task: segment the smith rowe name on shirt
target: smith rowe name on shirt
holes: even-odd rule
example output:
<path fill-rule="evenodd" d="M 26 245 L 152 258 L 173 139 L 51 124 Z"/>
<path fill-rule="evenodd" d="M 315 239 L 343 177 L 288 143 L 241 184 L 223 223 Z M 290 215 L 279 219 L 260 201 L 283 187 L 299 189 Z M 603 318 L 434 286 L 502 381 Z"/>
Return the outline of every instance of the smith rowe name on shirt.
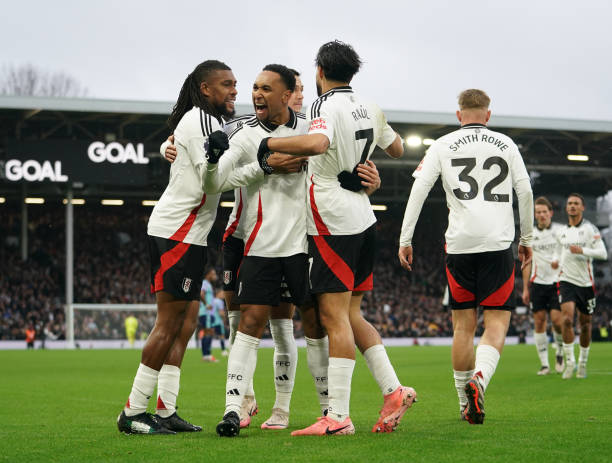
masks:
<path fill-rule="evenodd" d="M 502 152 L 509 147 L 507 144 L 493 136 L 485 134 L 477 134 L 469 134 L 459 138 L 453 143 L 449 147 L 452 151 L 456 151 L 464 145 L 474 142 L 484 142 L 489 143 L 499 148 Z"/>

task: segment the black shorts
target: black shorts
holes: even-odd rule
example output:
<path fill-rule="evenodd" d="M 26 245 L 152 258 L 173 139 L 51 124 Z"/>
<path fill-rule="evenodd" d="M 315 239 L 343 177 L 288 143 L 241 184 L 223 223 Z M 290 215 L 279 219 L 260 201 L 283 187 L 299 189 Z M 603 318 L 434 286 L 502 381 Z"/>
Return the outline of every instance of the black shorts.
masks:
<path fill-rule="evenodd" d="M 229 235 L 224 241 L 222 246 L 223 264 L 223 291 L 234 291 L 236 286 L 236 282 L 238 271 L 243 258 L 244 250 L 244 241 Z"/>
<path fill-rule="evenodd" d="M 583 313 L 588 315 L 592 315 L 596 306 L 596 300 L 593 287 L 592 286 L 584 287 L 578 286 L 568 282 L 560 281 L 559 284 L 559 302 L 562 304 L 568 302 L 574 302 L 578 310 Z"/>
<path fill-rule="evenodd" d="M 363 232 L 355 235 L 328 235 L 308 236 L 309 252 L 311 263 L 309 274 L 311 292 L 315 294 L 352 291 L 368 291 L 373 289 L 373 269 L 376 250 L 376 223 Z"/>
<path fill-rule="evenodd" d="M 450 306 L 452 310 L 474 308 L 481 306 L 485 309 L 497 309 L 512 310 L 515 306 L 514 292 L 515 278 L 515 262 L 511 247 L 505 250 L 479 253 L 463 254 L 446 254 L 446 271 L 450 295 Z"/>
<path fill-rule="evenodd" d="M 289 302 L 301 307 L 310 297 L 308 286 L 308 256 L 302 253 L 287 257 L 274 257 L 244 256 L 238 277 L 238 288 L 236 296 L 236 303 L 244 305 L 248 304 L 278 306 L 281 299 L 281 283 L 284 279 L 291 296 Z"/>
<path fill-rule="evenodd" d="M 151 293 L 162 291 L 166 292 L 181 300 L 199 300 L 207 257 L 207 247 L 152 236 L 148 236 L 151 267 Z"/>
<path fill-rule="evenodd" d="M 530 307 L 533 312 L 544 310 L 548 312 L 551 310 L 560 310 L 559 299 L 559 294 L 557 285 L 555 284 L 548 285 L 533 283 L 531 287 L 530 296 Z"/>

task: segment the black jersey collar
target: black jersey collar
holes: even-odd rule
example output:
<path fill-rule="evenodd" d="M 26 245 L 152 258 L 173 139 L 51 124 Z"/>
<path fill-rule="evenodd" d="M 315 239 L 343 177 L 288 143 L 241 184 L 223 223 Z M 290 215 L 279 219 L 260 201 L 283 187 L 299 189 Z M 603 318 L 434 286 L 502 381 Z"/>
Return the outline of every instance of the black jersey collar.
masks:
<path fill-rule="evenodd" d="M 573 227 L 577 228 L 581 226 L 583 224 L 584 218 L 584 216 L 579 223 L 575 225 L 573 225 L 569 224 L 569 220 L 568 223 L 568 227 Z"/>
<path fill-rule="evenodd" d="M 292 108 L 288 107 L 289 113 L 289 119 L 284 125 L 290 128 L 295 129 L 297 124 L 297 118 L 295 113 Z M 268 121 L 263 121 L 258 119 L 259 124 L 265 131 L 270 132 L 274 131 L 280 126 Z"/>
<path fill-rule="evenodd" d="M 332 93 L 339 92 L 347 92 L 352 93 L 353 91 L 351 86 L 347 85 L 348 86 L 343 86 L 335 87 L 320 95 L 320 97 L 323 97 L 331 95 Z"/>
<path fill-rule="evenodd" d="M 464 128 L 487 128 L 486 125 L 478 123 L 469 123 L 471 124 L 466 124 L 461 126 L 462 130 Z"/>

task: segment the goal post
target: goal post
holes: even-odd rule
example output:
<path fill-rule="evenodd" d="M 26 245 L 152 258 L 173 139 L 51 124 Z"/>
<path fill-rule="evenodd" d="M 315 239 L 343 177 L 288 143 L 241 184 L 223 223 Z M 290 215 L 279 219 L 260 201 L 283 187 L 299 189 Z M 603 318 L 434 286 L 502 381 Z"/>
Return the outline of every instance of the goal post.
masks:
<path fill-rule="evenodd" d="M 91 328 L 89 334 L 97 335 L 96 330 L 100 331 L 102 335 L 99 339 L 125 339 L 125 334 L 124 327 L 121 323 L 125 317 L 112 315 L 122 313 L 139 312 L 143 313 L 150 312 L 150 317 L 139 316 L 139 330 L 149 333 L 153 325 L 157 308 L 156 304 L 107 304 L 85 303 L 74 303 L 66 305 L 66 347 L 73 350 L 76 346 L 76 341 L 90 341 L 93 337 L 82 337 L 86 335 L 81 328 L 83 319 L 79 315 L 91 317 L 91 321 L 87 329 Z M 104 324 L 101 330 L 99 324 Z M 118 338 L 116 335 L 122 335 Z"/>

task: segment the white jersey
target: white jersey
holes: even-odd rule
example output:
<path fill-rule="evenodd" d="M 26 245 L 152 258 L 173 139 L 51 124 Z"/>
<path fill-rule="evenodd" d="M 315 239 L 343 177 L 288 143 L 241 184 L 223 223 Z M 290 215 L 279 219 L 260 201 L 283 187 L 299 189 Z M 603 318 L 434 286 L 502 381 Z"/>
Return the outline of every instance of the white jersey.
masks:
<path fill-rule="evenodd" d="M 356 165 L 368 159 L 377 145 L 384 149 L 388 148 L 396 138 L 396 134 L 387 122 L 383 113 L 376 105 L 362 101 L 349 86 L 335 88 L 323 94 L 312 104 L 309 134 L 320 133 L 326 135 L 329 140 L 329 148 L 324 154 L 310 157 L 308 164 L 308 235 L 351 235 L 361 233 L 377 221 L 365 191 L 354 192 L 341 187 L 337 177 L 340 172 L 345 171 L 352 172 Z"/>
<path fill-rule="evenodd" d="M 508 249 L 515 238 L 512 189 L 517 191 L 521 221 L 521 245 L 530 246 L 533 224 L 533 200 L 528 174 L 518 148 L 510 138 L 500 133 L 492 131 L 482 124 L 469 124 L 436 140 L 427 151 L 425 156 L 413 174 L 416 180 L 410 199 L 418 183 L 426 188 L 425 197 L 440 175 L 449 209 L 449 224 L 445 235 L 448 254 L 478 253 Z M 409 200 L 399 245 L 406 246 L 410 245 L 416 221 L 409 212 Z M 416 215 L 420 212 L 421 202 Z"/>
<path fill-rule="evenodd" d="M 240 185 L 245 185 L 246 195 L 243 200 L 246 205 L 240 220 L 244 225 L 246 233 L 244 254 L 249 256 L 272 257 L 285 257 L 307 252 L 305 205 L 306 201 L 305 172 L 289 174 L 280 174 L 264 175 L 257 161 L 257 153 L 261 140 L 266 137 L 285 137 L 306 134 L 308 126 L 305 116 L 290 109 L 290 119 L 285 125 L 279 126 L 261 121 L 254 116 L 245 122 L 242 127 L 234 132 L 230 140 L 230 148 L 222 156 L 217 165 L 210 165 L 207 170 L 206 183 L 207 191 L 226 191 Z"/>
<path fill-rule="evenodd" d="M 585 287 L 594 286 L 592 267 L 592 262 L 593 258 L 603 260 L 607 260 L 607 252 L 599 231 L 594 225 L 584 218 L 577 226 L 566 225 L 561 227 L 556 236 L 561 247 L 560 262 L 561 271 L 559 280 L 568 282 L 578 286 Z M 576 245 L 582 247 L 584 254 L 573 254 L 569 249 L 571 245 Z"/>
<path fill-rule="evenodd" d="M 238 187 L 234 189 L 234 205 L 230 214 L 223 238 L 223 242 L 230 236 L 244 241 L 246 237 L 245 222 L 242 218 L 246 212 L 246 203 L 244 199 L 246 196 L 246 191 L 245 187 Z M 238 117 L 227 122 L 224 129 L 228 137 L 232 137 L 235 132 L 239 131 L 247 120 L 252 119 L 253 114 Z"/>
<path fill-rule="evenodd" d="M 530 282 L 545 285 L 552 285 L 559 281 L 559 267 L 553 270 L 551 263 L 558 260 L 559 251 L 558 247 L 557 234 L 562 227 L 560 224 L 552 222 L 548 228 L 540 229 L 536 226 L 533 229 L 533 257 L 532 261 Z"/>
<path fill-rule="evenodd" d="M 177 158 L 171 165 L 169 183 L 153 210 L 148 223 L 148 235 L 204 246 L 207 244 L 207 236 L 215 220 L 219 199 L 219 194 L 208 195 L 204 193 L 203 184 L 206 162 L 204 144 L 211 132 L 222 129 L 220 121 L 195 106 L 182 117 L 174 132 Z"/>

